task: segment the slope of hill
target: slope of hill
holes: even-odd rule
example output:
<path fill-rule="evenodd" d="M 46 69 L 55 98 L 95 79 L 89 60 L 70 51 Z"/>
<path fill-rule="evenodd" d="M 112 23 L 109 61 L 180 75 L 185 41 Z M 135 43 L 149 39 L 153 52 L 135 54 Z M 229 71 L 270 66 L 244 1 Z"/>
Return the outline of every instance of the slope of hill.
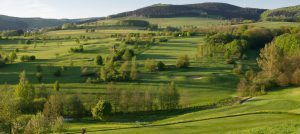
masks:
<path fill-rule="evenodd" d="M 153 18 L 176 17 L 214 17 L 230 19 L 235 18 L 252 19 L 256 20 L 260 18 L 260 14 L 264 12 L 266 10 L 262 9 L 248 8 L 243 8 L 236 6 L 228 4 L 222 3 L 203 3 L 199 4 L 179 5 L 171 5 L 159 4 L 139 9 L 114 15 L 109 16 L 115 18 L 122 17 L 135 16 L 139 16 Z"/>
<path fill-rule="evenodd" d="M 283 21 L 296 22 L 300 22 L 300 5 L 296 6 L 281 8 L 272 10 L 268 10 L 264 12 L 261 16 L 263 20 L 272 21 Z"/>
<path fill-rule="evenodd" d="M 57 26 L 61 25 L 65 23 L 72 23 L 84 21 L 89 20 L 87 19 L 52 19 L 34 18 L 23 18 L 13 17 L 2 15 L 0 15 L 0 30 L 11 30 L 24 29 L 41 28 L 46 27 Z"/>

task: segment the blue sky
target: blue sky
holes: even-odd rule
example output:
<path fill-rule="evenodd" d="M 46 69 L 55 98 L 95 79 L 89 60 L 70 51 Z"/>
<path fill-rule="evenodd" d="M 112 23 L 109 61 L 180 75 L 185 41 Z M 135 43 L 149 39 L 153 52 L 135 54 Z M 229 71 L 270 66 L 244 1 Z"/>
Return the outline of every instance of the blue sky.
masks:
<path fill-rule="evenodd" d="M 32 17 L 55 18 L 76 18 L 97 17 L 101 17 L 113 14 L 132 10 L 151 5 L 159 3 L 170 4 L 189 4 L 193 3 L 214 2 L 219 2 L 228 3 L 236 5 L 243 7 L 253 7 L 270 9 L 289 6 L 296 5 L 300 5 L 300 0 L 0 0 L 0 14 L 5 15 L 21 17 Z"/>

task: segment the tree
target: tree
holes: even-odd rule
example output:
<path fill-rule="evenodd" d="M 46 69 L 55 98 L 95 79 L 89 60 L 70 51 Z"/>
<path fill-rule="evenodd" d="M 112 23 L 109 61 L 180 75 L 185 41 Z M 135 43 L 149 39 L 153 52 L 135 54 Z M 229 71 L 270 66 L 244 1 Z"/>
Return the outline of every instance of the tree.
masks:
<path fill-rule="evenodd" d="M 50 121 L 41 113 L 36 114 L 38 115 L 33 116 L 27 124 L 27 125 L 24 131 L 24 134 L 36 134 L 53 133 L 60 133 L 64 132 L 65 128 L 63 121 L 63 117 L 61 117 L 61 116 L 52 121 Z"/>
<path fill-rule="evenodd" d="M 12 63 L 17 59 L 17 55 L 16 52 L 11 52 L 9 56 L 9 60 L 11 64 Z"/>
<path fill-rule="evenodd" d="M 147 71 L 151 72 L 155 72 L 156 70 L 156 65 L 157 65 L 155 60 L 151 59 L 147 59 L 145 62 L 145 65 L 144 66 Z"/>
<path fill-rule="evenodd" d="M 29 122 L 28 123 L 24 131 L 25 134 L 34 134 L 49 133 L 51 132 L 51 128 L 49 128 L 49 123 L 43 114 L 39 113 L 37 115 L 33 116 Z"/>
<path fill-rule="evenodd" d="M 262 70 L 264 74 L 265 74 L 267 78 L 274 78 L 279 75 L 280 71 L 281 64 L 281 60 L 282 54 L 278 48 L 274 43 L 271 43 L 267 45 L 261 50 L 260 55 L 258 61 L 257 61 L 259 66 Z"/>
<path fill-rule="evenodd" d="M 96 106 L 92 109 L 92 114 L 95 119 L 106 120 L 107 120 L 110 115 L 112 111 L 112 104 L 111 106 L 110 102 L 106 101 L 99 101 Z"/>
<path fill-rule="evenodd" d="M 130 76 L 131 80 L 137 80 L 138 78 L 138 67 L 137 69 L 138 66 L 136 62 L 136 57 L 134 57 L 133 59 L 132 57 L 131 67 Z"/>
<path fill-rule="evenodd" d="M 16 103 L 15 98 L 12 92 L 9 91 L 9 89 L 5 90 L 1 90 L 0 99 L 0 131 L 6 133 L 13 133 L 14 123 L 19 115 L 20 115 L 19 106 L 17 102 Z"/>
<path fill-rule="evenodd" d="M 127 61 L 130 60 L 131 60 L 131 59 L 134 55 L 134 51 L 130 49 L 126 49 L 124 55 L 123 53 L 122 59 Z"/>
<path fill-rule="evenodd" d="M 103 65 L 103 60 L 102 56 L 98 55 L 95 60 L 96 65 Z"/>
<path fill-rule="evenodd" d="M 165 70 L 165 64 L 161 61 L 160 60 L 157 64 L 157 69 L 158 71 L 162 71 Z"/>
<path fill-rule="evenodd" d="M 41 72 L 37 72 L 36 75 L 36 77 L 39 83 L 41 83 L 43 78 L 43 74 Z"/>
<path fill-rule="evenodd" d="M 288 76 L 284 73 L 281 73 L 277 78 L 277 80 L 276 81 L 279 86 L 284 87 L 288 86 L 289 84 L 289 80 Z"/>
<path fill-rule="evenodd" d="M 180 56 L 177 58 L 176 65 L 177 68 L 185 68 L 189 67 L 190 63 L 189 61 L 189 57 L 186 55 L 182 55 L 184 56 Z"/>
<path fill-rule="evenodd" d="M 178 91 L 174 82 L 173 81 L 169 84 L 168 88 L 169 92 L 170 102 L 169 109 L 175 109 L 179 107 L 180 97 L 180 95 Z"/>
<path fill-rule="evenodd" d="M 119 70 L 119 72 L 123 81 L 124 79 L 126 81 L 130 79 L 130 76 L 129 63 L 128 61 L 125 61 L 121 66 Z"/>
<path fill-rule="evenodd" d="M 43 111 L 43 115 L 50 121 L 54 121 L 56 119 L 61 116 L 63 109 L 63 103 L 61 99 L 63 97 L 59 94 L 53 94 L 55 95 L 51 95 L 48 100 L 45 104 Z"/>
<path fill-rule="evenodd" d="M 56 81 L 53 86 L 55 92 L 56 90 L 57 92 L 60 90 L 60 86 L 59 81 Z"/>
<path fill-rule="evenodd" d="M 27 104 L 31 103 L 33 100 L 35 96 L 35 90 L 33 86 L 29 84 L 29 82 L 26 77 L 26 71 L 24 71 L 20 73 L 19 78 L 19 83 L 16 87 L 15 89 L 15 93 L 16 97 Z"/>
<path fill-rule="evenodd" d="M 64 105 L 63 107 L 64 115 L 68 117 L 76 118 L 80 118 L 84 116 L 85 110 L 83 105 L 82 102 L 78 96 L 79 95 L 74 95 L 67 97 L 65 101 L 64 100 Z"/>

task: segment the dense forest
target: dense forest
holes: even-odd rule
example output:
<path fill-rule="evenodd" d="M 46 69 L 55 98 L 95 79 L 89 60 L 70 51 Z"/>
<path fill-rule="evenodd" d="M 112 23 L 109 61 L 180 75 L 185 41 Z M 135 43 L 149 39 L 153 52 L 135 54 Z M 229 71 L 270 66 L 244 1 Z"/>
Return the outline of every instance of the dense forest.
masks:
<path fill-rule="evenodd" d="M 260 18 L 260 14 L 265 11 L 264 9 L 244 8 L 228 4 L 220 3 L 203 3 L 201 4 L 179 5 L 166 5 L 160 4 L 147 7 L 139 9 L 134 11 L 126 12 L 110 16 L 110 17 L 114 18 L 121 17 L 135 16 L 142 17 L 156 18 L 167 17 L 208 17 L 221 18 L 230 19 L 235 18 L 250 19 L 257 20 Z"/>
<path fill-rule="evenodd" d="M 299 6 L 294 6 L 290 7 L 275 9 L 273 10 L 269 10 L 263 13 L 261 17 L 263 19 L 261 20 L 272 21 L 279 21 L 296 22 L 300 22 L 300 6 L 298 5 Z"/>

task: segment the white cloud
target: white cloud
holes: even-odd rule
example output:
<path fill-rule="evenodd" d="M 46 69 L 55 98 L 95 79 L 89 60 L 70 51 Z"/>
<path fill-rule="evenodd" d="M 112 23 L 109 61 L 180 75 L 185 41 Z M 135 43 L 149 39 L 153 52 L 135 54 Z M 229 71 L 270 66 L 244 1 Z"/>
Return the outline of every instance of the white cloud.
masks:
<path fill-rule="evenodd" d="M 0 14 L 13 16 L 22 17 L 33 17 L 42 16 L 53 17 L 54 15 L 58 15 L 56 13 L 57 10 L 53 7 L 48 4 L 46 0 L 0 0 Z"/>

